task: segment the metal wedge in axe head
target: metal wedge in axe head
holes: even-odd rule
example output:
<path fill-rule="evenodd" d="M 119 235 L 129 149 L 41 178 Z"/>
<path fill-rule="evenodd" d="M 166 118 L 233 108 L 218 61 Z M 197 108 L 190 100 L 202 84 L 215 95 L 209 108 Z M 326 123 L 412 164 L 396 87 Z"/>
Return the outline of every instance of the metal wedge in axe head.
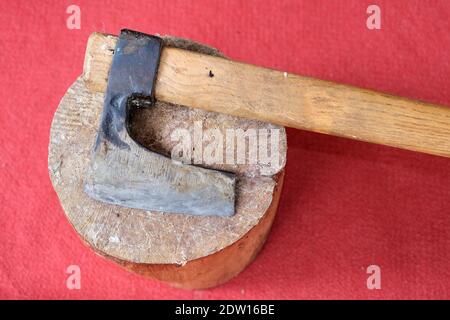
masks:
<path fill-rule="evenodd" d="M 123 30 L 117 42 L 109 74 L 100 127 L 94 144 L 89 172 L 86 177 L 84 191 L 93 198 L 108 203 L 139 209 L 199 215 L 216 215 L 229 216 L 234 214 L 235 190 L 235 174 L 179 163 L 145 148 L 134 141 L 130 135 L 128 114 L 131 108 L 151 107 L 154 103 L 154 86 L 158 68 L 162 45 L 162 39 L 152 36 L 128 30 Z"/>

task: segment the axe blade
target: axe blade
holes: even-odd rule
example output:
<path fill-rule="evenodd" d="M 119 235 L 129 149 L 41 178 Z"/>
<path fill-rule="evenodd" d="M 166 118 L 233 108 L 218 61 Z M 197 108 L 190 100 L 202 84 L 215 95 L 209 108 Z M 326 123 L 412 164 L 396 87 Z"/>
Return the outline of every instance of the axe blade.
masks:
<path fill-rule="evenodd" d="M 122 30 L 116 46 L 109 74 L 101 122 L 92 153 L 91 162 L 85 181 L 84 190 L 92 198 L 109 203 L 138 209 L 198 215 L 211 215 L 230 216 L 234 214 L 235 204 L 235 184 L 236 178 L 234 174 L 190 165 L 180 164 L 164 156 L 146 149 L 134 141 L 129 134 L 128 112 L 133 105 L 150 106 L 154 103 L 153 93 L 162 45 L 162 39 L 152 36 L 128 30 Z"/>

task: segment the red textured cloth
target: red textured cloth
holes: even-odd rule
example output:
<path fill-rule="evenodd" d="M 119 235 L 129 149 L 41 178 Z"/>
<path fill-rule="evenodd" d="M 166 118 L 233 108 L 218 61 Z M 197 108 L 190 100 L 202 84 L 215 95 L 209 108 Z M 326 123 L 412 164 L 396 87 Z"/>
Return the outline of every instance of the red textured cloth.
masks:
<path fill-rule="evenodd" d="M 170 298 L 296 299 L 301 298 L 450 298 L 450 159 L 443 158 L 296 130 L 288 130 L 288 157 L 285 186 L 276 220 L 265 247 L 254 263 L 235 279 L 218 288 L 202 291 L 184 291 L 132 274 L 96 255 L 83 244 L 67 221 L 49 179 L 47 169 L 47 152 L 51 120 L 61 97 L 81 72 L 87 38 L 92 31 L 101 31 L 116 34 L 124 27 L 149 33 L 171 34 L 192 39 L 217 47 L 231 58 L 250 63 L 450 106 L 450 1 L 363 1 L 167 1 L 81 1 L 0 1 L 0 104 L 0 298 Z M 381 7 L 382 30 L 368 30 L 366 26 L 367 8 L 373 2 Z M 65 269 L 73 263 L 81 267 L 81 290 L 67 290 Z M 66 7 L 76 3 L 81 9 L 81 30 L 68 30 Z M 373 264 L 381 267 L 381 290 L 368 290 L 366 267 Z"/>

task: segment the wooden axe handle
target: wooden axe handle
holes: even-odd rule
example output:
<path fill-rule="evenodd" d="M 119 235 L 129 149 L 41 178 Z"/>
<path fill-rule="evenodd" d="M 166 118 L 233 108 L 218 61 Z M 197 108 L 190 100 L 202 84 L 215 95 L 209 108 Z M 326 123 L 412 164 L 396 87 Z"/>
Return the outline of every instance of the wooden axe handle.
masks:
<path fill-rule="evenodd" d="M 175 48 L 165 47 L 162 52 L 155 92 L 156 98 L 160 100 L 206 110 L 265 121 L 280 125 L 396 147 L 442 156 L 450 157 L 450 108 L 407 99 L 331 82 L 304 77 Z M 102 45 L 95 33 L 90 39 L 87 57 L 98 61 L 91 61 L 90 65 L 97 63 L 103 64 L 103 68 L 109 68 L 108 62 L 103 61 L 105 53 L 100 52 Z M 88 81 L 97 85 L 100 77 L 106 86 L 105 70 L 101 70 L 103 77 L 93 76 L 95 70 L 91 70 Z M 109 41 L 115 43 L 115 39 Z"/>

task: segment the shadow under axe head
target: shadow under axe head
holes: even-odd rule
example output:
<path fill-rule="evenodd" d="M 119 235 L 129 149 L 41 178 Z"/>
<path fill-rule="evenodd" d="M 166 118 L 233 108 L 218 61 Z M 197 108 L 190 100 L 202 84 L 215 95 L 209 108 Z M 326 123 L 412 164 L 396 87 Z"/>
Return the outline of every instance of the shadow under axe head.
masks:
<path fill-rule="evenodd" d="M 146 210 L 201 215 L 213 215 L 230 216 L 234 214 L 235 206 L 235 174 L 179 163 L 143 147 L 133 140 L 129 133 L 128 115 L 130 108 L 151 107 L 154 103 L 154 88 L 162 46 L 162 39 L 152 36 L 128 30 L 122 30 L 116 46 L 109 74 L 101 122 L 93 149 L 90 167 L 86 176 L 84 190 L 90 197 L 107 203 Z"/>

